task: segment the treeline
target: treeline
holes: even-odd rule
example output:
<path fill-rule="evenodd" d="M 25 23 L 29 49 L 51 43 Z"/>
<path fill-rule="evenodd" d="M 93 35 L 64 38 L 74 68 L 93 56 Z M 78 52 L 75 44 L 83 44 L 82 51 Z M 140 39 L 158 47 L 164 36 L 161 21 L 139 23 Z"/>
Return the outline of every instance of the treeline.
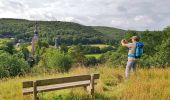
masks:
<path fill-rule="evenodd" d="M 96 54 L 105 53 L 109 51 L 116 50 L 115 47 L 109 45 L 105 47 L 99 48 L 101 47 L 96 46 L 86 45 L 82 45 L 78 44 L 80 45 L 74 45 L 67 47 L 69 46 L 63 45 L 62 45 L 59 47 L 61 51 L 64 51 L 65 53 L 68 52 L 69 49 L 73 47 L 71 46 L 75 46 L 80 49 L 81 52 L 82 50 L 83 54 Z"/>

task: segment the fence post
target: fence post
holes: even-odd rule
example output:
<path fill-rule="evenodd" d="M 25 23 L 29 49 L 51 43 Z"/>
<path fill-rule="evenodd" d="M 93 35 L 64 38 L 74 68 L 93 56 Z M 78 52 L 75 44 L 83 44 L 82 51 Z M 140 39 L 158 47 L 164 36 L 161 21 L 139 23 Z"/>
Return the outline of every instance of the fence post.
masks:
<path fill-rule="evenodd" d="M 90 85 L 90 93 L 92 96 L 93 98 L 94 92 L 94 74 L 91 74 Z"/>
<path fill-rule="evenodd" d="M 34 100 L 38 100 L 37 93 L 37 86 L 36 81 L 37 80 L 33 81 L 33 94 Z"/>

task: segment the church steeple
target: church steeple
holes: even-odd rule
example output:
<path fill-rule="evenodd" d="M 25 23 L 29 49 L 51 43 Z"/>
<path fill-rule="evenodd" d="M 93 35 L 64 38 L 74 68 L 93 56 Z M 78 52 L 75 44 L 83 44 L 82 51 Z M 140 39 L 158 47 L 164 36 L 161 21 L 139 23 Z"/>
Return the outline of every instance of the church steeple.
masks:
<path fill-rule="evenodd" d="M 35 26 L 34 35 L 32 39 L 32 55 L 34 55 L 35 47 L 35 45 L 38 40 L 38 34 L 39 36 L 38 31 L 38 25 L 36 21 Z"/>
<path fill-rule="evenodd" d="M 38 38 L 38 25 L 36 21 L 35 25 L 34 36 L 37 36 Z"/>

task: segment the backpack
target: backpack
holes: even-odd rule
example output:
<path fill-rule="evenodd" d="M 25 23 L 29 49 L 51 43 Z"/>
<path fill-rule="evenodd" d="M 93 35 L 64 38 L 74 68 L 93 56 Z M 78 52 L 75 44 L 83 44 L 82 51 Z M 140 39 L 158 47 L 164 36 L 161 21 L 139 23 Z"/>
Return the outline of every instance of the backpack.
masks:
<path fill-rule="evenodd" d="M 143 54 L 143 50 L 144 44 L 141 42 L 137 42 L 136 45 L 135 58 L 140 58 Z"/>
<path fill-rule="evenodd" d="M 135 53 L 133 54 L 128 54 L 128 57 L 132 57 L 139 58 L 143 55 L 143 50 L 144 44 L 141 42 L 137 42 L 136 45 Z"/>

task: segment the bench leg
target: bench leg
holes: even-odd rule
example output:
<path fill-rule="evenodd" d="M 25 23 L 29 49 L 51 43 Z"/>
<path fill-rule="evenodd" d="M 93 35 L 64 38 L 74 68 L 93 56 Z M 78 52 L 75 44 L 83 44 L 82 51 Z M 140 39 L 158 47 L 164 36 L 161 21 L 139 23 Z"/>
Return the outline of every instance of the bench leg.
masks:
<path fill-rule="evenodd" d="M 94 74 L 91 74 L 91 78 L 90 82 L 89 91 L 90 94 L 93 98 L 94 92 Z"/>
<path fill-rule="evenodd" d="M 33 94 L 34 100 L 38 100 L 37 91 L 37 85 L 35 80 L 33 83 Z"/>

